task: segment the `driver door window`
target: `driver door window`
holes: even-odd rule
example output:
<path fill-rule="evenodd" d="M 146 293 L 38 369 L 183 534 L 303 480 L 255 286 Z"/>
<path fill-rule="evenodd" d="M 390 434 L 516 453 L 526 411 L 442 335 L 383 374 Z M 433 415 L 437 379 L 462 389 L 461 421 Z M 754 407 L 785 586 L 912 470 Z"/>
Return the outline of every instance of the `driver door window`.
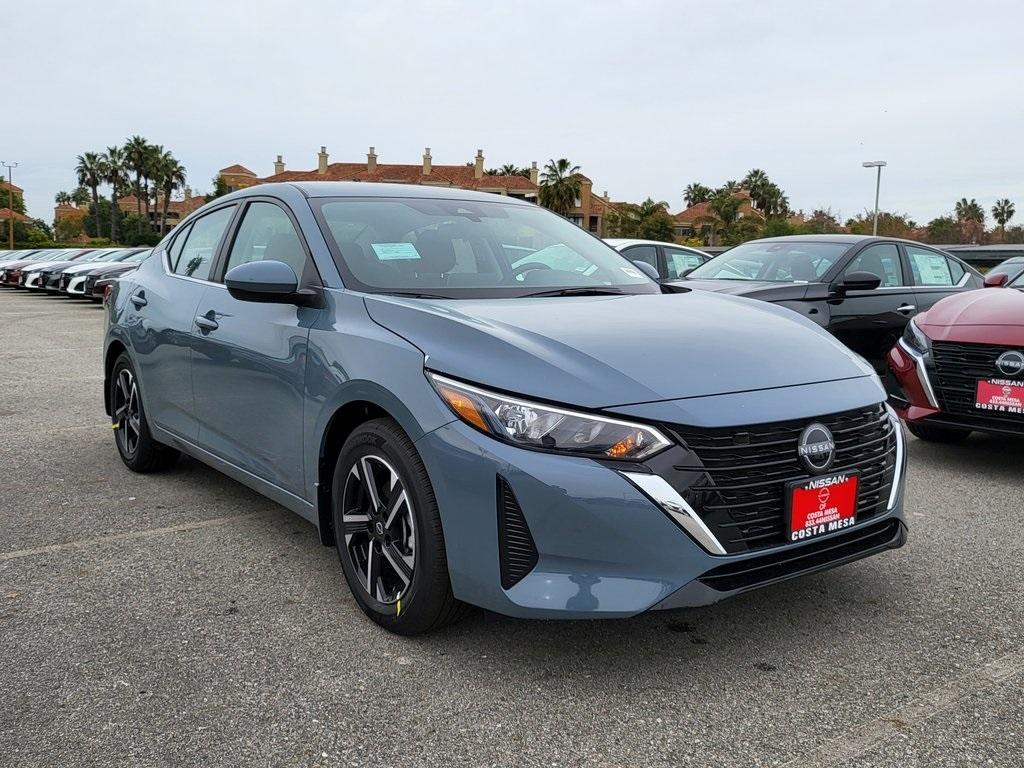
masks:
<path fill-rule="evenodd" d="M 867 272 L 877 276 L 881 279 L 880 287 L 902 287 L 904 283 L 898 248 L 894 243 L 882 243 L 867 247 L 853 259 L 844 271 L 844 276 L 857 272 Z"/>
<path fill-rule="evenodd" d="M 225 273 L 236 266 L 253 261 L 272 260 L 284 262 L 290 266 L 301 282 L 308 267 L 306 254 L 301 241 L 289 217 L 279 206 L 268 202 L 257 201 L 249 204 L 236 234 L 225 269 Z"/>

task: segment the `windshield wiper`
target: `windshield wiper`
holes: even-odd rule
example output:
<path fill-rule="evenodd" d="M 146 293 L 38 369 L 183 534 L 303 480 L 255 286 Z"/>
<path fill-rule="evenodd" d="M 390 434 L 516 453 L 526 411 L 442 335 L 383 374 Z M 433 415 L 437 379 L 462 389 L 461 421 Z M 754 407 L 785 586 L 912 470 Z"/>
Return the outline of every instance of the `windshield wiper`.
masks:
<path fill-rule="evenodd" d="M 419 298 L 450 299 L 451 297 L 437 294 L 417 292 L 397 291 L 380 291 L 380 294 L 404 297 Z"/>
<path fill-rule="evenodd" d="M 582 286 L 576 287 L 556 289 L 526 294 L 522 297 L 569 296 L 587 296 L 610 295 L 628 295 L 627 292 L 611 287 Z"/>

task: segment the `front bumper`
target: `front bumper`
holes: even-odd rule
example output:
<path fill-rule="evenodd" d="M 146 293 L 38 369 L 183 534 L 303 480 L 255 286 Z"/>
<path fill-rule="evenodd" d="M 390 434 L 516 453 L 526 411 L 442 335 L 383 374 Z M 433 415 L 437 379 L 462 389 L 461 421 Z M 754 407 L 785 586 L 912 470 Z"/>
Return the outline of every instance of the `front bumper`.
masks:
<path fill-rule="evenodd" d="M 492 439 L 459 422 L 453 422 L 416 441 L 432 482 L 443 524 L 450 576 L 456 598 L 503 614 L 528 618 L 590 618 L 631 616 L 648 610 L 710 604 L 742 592 L 810 572 L 827 569 L 904 543 L 903 496 L 906 452 L 899 452 L 900 475 L 891 505 L 883 512 L 845 531 L 801 542 L 733 555 L 714 554 L 701 540 L 610 463 L 520 449 Z M 503 579 L 498 505 L 502 480 L 511 489 L 536 548 L 535 563 L 528 573 L 506 590 Z M 862 546 L 845 540 L 852 535 L 863 539 Z"/>
<path fill-rule="evenodd" d="M 85 288 L 87 279 L 87 275 L 75 275 L 68 278 L 66 286 L 62 286 L 62 292 L 72 296 L 83 296 L 85 293 Z"/>

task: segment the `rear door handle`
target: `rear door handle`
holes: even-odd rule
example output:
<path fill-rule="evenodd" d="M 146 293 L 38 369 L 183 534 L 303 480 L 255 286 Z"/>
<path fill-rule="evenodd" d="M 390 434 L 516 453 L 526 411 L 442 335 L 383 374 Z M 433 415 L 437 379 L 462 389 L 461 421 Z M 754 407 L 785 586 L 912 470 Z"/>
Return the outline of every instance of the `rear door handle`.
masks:
<path fill-rule="evenodd" d="M 896 311 L 904 315 L 908 315 L 913 314 L 916 310 L 916 306 L 908 304 L 904 304 L 898 307 L 897 307 Z"/>
<path fill-rule="evenodd" d="M 136 309 L 140 309 L 148 304 L 148 300 L 146 299 L 144 293 L 141 292 L 131 296 L 130 300 L 136 308 Z"/>
<path fill-rule="evenodd" d="M 197 326 L 205 331 L 211 331 L 219 328 L 219 323 L 212 317 L 208 315 L 214 314 L 211 312 L 206 315 L 200 315 L 195 317 L 195 323 Z"/>

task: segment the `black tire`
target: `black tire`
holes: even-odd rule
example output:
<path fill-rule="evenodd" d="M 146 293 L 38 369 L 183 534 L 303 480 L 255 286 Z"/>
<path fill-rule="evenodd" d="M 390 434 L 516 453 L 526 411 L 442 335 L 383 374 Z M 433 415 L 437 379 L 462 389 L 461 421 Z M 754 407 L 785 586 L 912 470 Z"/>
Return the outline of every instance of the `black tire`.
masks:
<path fill-rule="evenodd" d="M 131 360 L 127 353 L 122 353 L 115 362 L 108 385 L 110 389 L 109 395 L 116 446 L 123 462 L 128 468 L 137 473 L 149 473 L 164 470 L 174 465 L 179 455 L 178 451 L 156 441 L 150 433 L 142 400 L 137 384 L 137 377 Z"/>
<path fill-rule="evenodd" d="M 362 423 L 347 439 L 337 458 L 332 486 L 332 514 L 337 550 L 345 577 L 358 606 L 373 621 L 394 634 L 412 636 L 436 630 L 461 618 L 469 608 L 454 597 L 449 577 L 443 533 L 436 500 L 426 469 L 412 442 L 396 422 L 388 417 Z M 393 564 L 403 549 L 411 553 L 403 557 L 412 559 L 411 575 L 402 576 Z M 398 497 L 405 491 L 407 502 L 391 515 L 394 522 L 386 529 L 380 527 L 390 508 L 399 508 Z M 364 481 L 367 463 L 375 489 L 376 505 L 370 499 Z M 390 564 L 383 555 L 386 547 L 391 557 Z M 399 483 L 388 484 L 393 473 Z M 374 595 L 366 585 L 372 580 Z M 375 572 L 369 563 L 380 563 Z M 391 590 L 384 581 L 390 575 Z M 370 577 L 376 572 L 381 579 Z"/>
<path fill-rule="evenodd" d="M 971 434 L 971 430 L 920 423 L 907 422 L 906 426 L 913 435 L 924 441 L 949 444 L 955 444 L 962 443 Z"/>

